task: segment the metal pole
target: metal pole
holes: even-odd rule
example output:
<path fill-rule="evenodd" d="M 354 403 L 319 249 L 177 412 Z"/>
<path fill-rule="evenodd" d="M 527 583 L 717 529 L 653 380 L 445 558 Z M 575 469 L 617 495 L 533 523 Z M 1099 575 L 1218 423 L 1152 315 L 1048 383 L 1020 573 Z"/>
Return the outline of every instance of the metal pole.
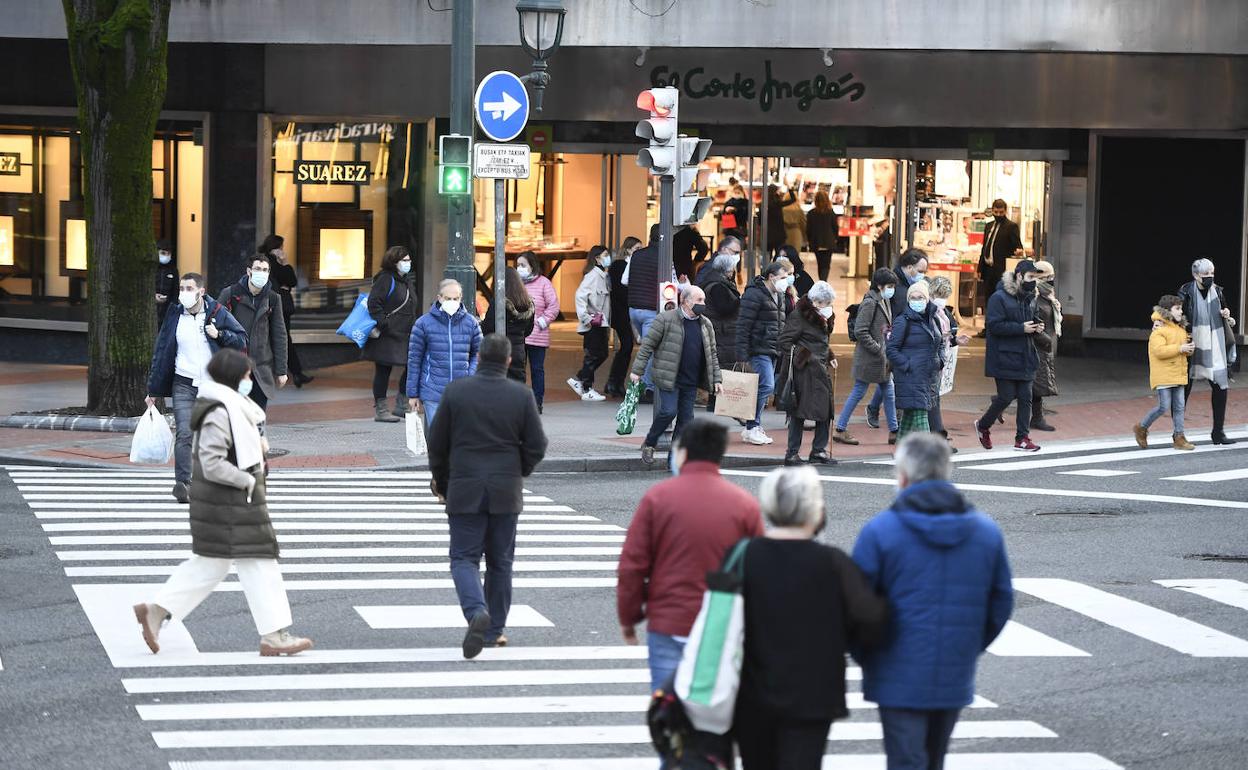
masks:
<path fill-rule="evenodd" d="M 749 161 L 747 216 L 747 227 L 746 264 L 748 272 L 747 281 L 757 274 L 759 269 L 756 253 L 757 244 L 754 211 L 754 171 L 755 157 L 750 156 Z"/>
<path fill-rule="evenodd" d="M 672 254 L 674 191 L 674 177 L 665 175 L 660 177 L 660 234 L 658 276 L 658 283 L 670 281 L 673 267 Z M 659 312 L 663 312 L 663 308 L 659 306 Z M 655 289 L 657 297 L 658 285 Z"/>
<path fill-rule="evenodd" d="M 495 333 L 506 334 L 505 280 L 506 270 L 505 244 L 506 236 L 506 181 L 500 178 L 494 181 L 495 246 L 494 253 L 494 323 Z"/>
<path fill-rule="evenodd" d="M 760 214 L 760 239 L 763 252 L 768 254 L 767 263 L 771 261 L 768 248 L 768 226 L 770 195 L 770 157 L 764 157 L 763 162 L 763 179 L 762 202 Z"/>
<path fill-rule="evenodd" d="M 475 0 L 453 0 L 452 27 L 450 109 L 450 127 L 453 134 L 473 136 L 473 99 L 475 75 L 475 29 L 474 20 Z M 445 277 L 457 280 L 463 286 L 464 306 L 475 315 L 477 278 L 472 240 L 474 223 L 473 199 L 471 195 L 451 197 L 448 214 L 448 258 Z"/>

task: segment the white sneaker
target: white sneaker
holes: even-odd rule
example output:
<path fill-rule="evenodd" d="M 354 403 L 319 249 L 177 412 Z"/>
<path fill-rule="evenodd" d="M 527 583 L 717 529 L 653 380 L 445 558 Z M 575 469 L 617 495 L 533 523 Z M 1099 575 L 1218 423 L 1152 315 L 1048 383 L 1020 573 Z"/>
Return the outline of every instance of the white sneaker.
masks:
<path fill-rule="evenodd" d="M 755 434 L 757 438 L 761 439 L 762 443 L 766 444 L 770 444 L 774 443 L 773 439 L 764 432 L 761 425 L 755 429 Z"/>
<path fill-rule="evenodd" d="M 580 396 L 583 401 L 590 402 L 605 401 L 606 397 L 592 388 L 591 388 Z"/>
<path fill-rule="evenodd" d="M 584 396 L 584 391 L 582 383 L 577 378 L 570 378 L 566 381 L 569 386 L 578 396 Z"/>
<path fill-rule="evenodd" d="M 742 438 L 745 443 L 756 445 L 766 445 L 772 443 L 772 440 L 764 434 L 761 428 L 755 428 L 753 429 L 747 429 L 742 432 Z"/>

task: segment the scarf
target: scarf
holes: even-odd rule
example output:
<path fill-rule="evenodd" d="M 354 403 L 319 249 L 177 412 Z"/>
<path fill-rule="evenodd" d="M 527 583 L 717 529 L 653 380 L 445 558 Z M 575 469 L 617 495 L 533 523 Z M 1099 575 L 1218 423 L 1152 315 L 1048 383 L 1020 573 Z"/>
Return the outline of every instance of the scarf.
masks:
<path fill-rule="evenodd" d="M 265 420 L 265 413 L 256 403 L 241 395 L 238 391 L 206 378 L 199 387 L 198 397 L 222 403 L 226 409 L 229 420 L 237 465 L 240 469 L 245 470 L 263 464 L 264 454 L 262 439 L 257 425 Z"/>
<path fill-rule="evenodd" d="M 1055 331 L 1055 335 L 1060 338 L 1062 335 L 1062 323 L 1063 319 L 1061 303 L 1056 296 L 1052 285 L 1039 280 L 1037 283 L 1039 295 L 1046 299 L 1051 303 L 1053 310 L 1053 319 Z"/>
<path fill-rule="evenodd" d="M 1216 287 L 1211 287 L 1203 296 L 1198 283 L 1192 285 L 1192 301 L 1193 313 L 1191 335 L 1196 348 L 1191 358 L 1192 379 L 1206 379 L 1225 390 L 1228 386 L 1228 365 L 1225 323 L 1221 315 L 1221 306 Z"/>

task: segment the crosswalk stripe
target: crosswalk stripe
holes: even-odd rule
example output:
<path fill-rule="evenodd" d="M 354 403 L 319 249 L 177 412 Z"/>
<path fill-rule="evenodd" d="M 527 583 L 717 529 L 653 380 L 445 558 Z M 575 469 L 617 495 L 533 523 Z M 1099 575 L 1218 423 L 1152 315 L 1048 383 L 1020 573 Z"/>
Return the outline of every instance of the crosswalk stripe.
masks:
<path fill-rule="evenodd" d="M 270 511 L 269 515 L 274 521 L 283 519 L 364 520 L 374 519 L 446 521 L 447 513 L 431 511 L 385 511 L 377 512 L 355 511 Z M 112 511 L 35 511 L 35 517 L 40 520 L 61 519 L 86 520 L 144 519 L 165 519 L 188 515 L 186 510 L 176 513 L 164 511 Z M 597 516 L 568 513 L 525 512 L 520 515 L 520 521 L 564 521 L 601 522 Z"/>
<path fill-rule="evenodd" d="M 152 655 L 139 640 L 133 654 L 121 653 L 111 658 L 116 668 L 187 668 L 286 667 L 305 668 L 311 666 L 377 664 L 464 663 L 460 647 L 450 648 L 372 648 L 331 650 L 316 648 L 296 656 L 260 657 L 255 651 L 239 652 L 167 652 L 163 646 L 160 655 Z M 527 662 L 559 663 L 617 661 L 645 662 L 649 654 L 644 646 L 615 646 L 611 647 L 521 647 L 487 648 L 474 662 L 481 664 Z M 859 669 L 849 669 L 847 680 L 856 681 L 862 679 Z"/>
<path fill-rule="evenodd" d="M 390 531 L 426 531 L 447 532 L 449 527 L 445 519 L 439 523 L 349 522 L 322 521 L 318 522 L 288 521 L 280 518 L 272 521 L 276 530 L 311 531 L 322 530 L 347 532 Z M 41 525 L 45 532 L 130 531 L 186 530 L 190 528 L 189 520 L 177 521 L 126 521 L 55 523 L 46 523 Z M 563 523 L 537 523 L 519 522 L 518 532 L 622 532 L 624 528 L 609 524 Z"/>
<path fill-rule="evenodd" d="M 315 482 L 338 481 L 359 481 L 376 485 L 392 485 L 404 482 L 427 482 L 433 477 L 429 471 L 371 471 L 367 470 L 347 472 L 297 471 L 273 470 L 267 481 Z M 9 474 L 14 479 L 40 478 L 64 480 L 123 479 L 141 479 L 174 482 L 173 469 L 154 471 L 136 470 L 122 466 L 116 469 L 69 469 L 15 470 L 8 466 Z"/>
<path fill-rule="evenodd" d="M 123 489 L 109 488 L 96 490 L 58 486 L 33 486 L 20 483 L 16 485 L 27 500 L 105 500 L 125 504 L 136 501 L 162 500 L 174 505 L 170 491 L 162 487 L 152 487 L 142 486 Z M 437 503 L 436 497 L 422 492 L 398 492 L 386 495 L 369 494 L 365 495 L 350 489 L 301 489 L 301 491 L 316 491 L 316 495 L 291 494 L 283 488 L 270 487 L 266 490 L 268 502 L 323 501 L 327 498 L 342 497 L 345 502 L 386 502 Z M 524 503 L 550 504 L 554 501 L 546 495 L 523 495 Z"/>
<path fill-rule="evenodd" d="M 294 503 L 270 502 L 267 507 L 272 511 L 295 509 L 299 511 L 316 510 L 330 510 L 407 511 L 418 510 L 445 511 L 445 505 L 438 503 L 414 503 L 410 504 L 345 502 L 341 503 Z M 104 510 L 113 509 L 120 505 L 129 510 L 163 510 L 173 514 L 187 511 L 187 505 L 175 503 L 171 498 L 168 502 L 109 503 L 91 502 L 36 501 L 26 502 L 32 510 L 47 509 Z M 523 506 L 522 511 L 556 511 L 573 512 L 573 508 L 563 505 L 536 504 Z"/>
<path fill-rule="evenodd" d="M 435 562 L 367 563 L 280 563 L 282 575 L 307 574 L 384 573 L 431 572 L 445 573 L 449 570 L 447 562 L 443 559 Z M 66 567 L 65 572 L 68 578 L 169 576 L 178 566 L 171 565 L 145 565 Z M 533 561 L 521 560 L 513 563 L 513 572 L 616 572 L 618 565 L 617 561 Z"/>
<path fill-rule="evenodd" d="M 1248 610 L 1248 584 L 1238 580 L 1228 579 L 1185 579 L 1183 580 L 1158 580 L 1152 581 L 1163 586 L 1194 594 L 1217 602 L 1241 609 Z"/>
<path fill-rule="evenodd" d="M 1002 632 L 987 649 L 989 653 L 1000 656 L 1057 657 L 1085 657 L 1091 654 L 1012 620 L 1007 622 Z"/>
<path fill-rule="evenodd" d="M 1073 581 L 1061 579 L 1017 578 L 1012 582 L 1016 589 L 1048 602 L 1074 611 L 1147 640 L 1195 657 L 1248 657 L 1248 641 L 1233 636 L 1145 604 Z"/>
<path fill-rule="evenodd" d="M 87 536 L 53 536 L 48 538 L 53 546 L 123 545 L 170 545 L 187 544 L 191 542 L 191 535 L 91 535 Z M 278 538 L 280 543 L 350 543 L 365 542 L 386 543 L 449 542 L 449 535 L 375 535 L 365 536 L 344 533 L 343 535 L 284 535 Z M 534 542 L 623 543 L 624 535 L 521 535 L 516 536 L 517 542 Z"/>
<path fill-rule="evenodd" d="M 494 687 L 646 683 L 650 681 L 648 668 L 613 668 L 596 670 L 538 669 L 423 671 L 367 672 L 238 676 L 168 677 L 122 679 L 123 686 L 129 694 L 267 691 Z"/>
<path fill-rule="evenodd" d="M 1076 456 L 1072 457 L 1046 458 L 1042 457 L 1036 459 L 965 466 L 959 466 L 965 470 L 980 470 L 1006 472 L 1045 469 L 1050 468 L 1152 459 L 1171 456 L 1233 451 L 1248 448 L 1246 444 L 1229 445 L 1207 445 L 1199 446 L 1194 450 L 1182 450 L 1171 448 L 1115 452 Z"/>
<path fill-rule="evenodd" d="M 418 578 L 414 579 L 349 579 L 327 580 L 284 580 L 285 589 L 289 591 L 311 590 L 316 591 L 381 590 L 431 590 L 454 589 L 454 581 L 450 578 Z M 517 577 L 512 580 L 513 588 L 615 588 L 617 581 L 616 577 Z M 243 591 L 241 583 L 223 582 L 216 590 L 228 592 L 239 592 Z"/>
<path fill-rule="evenodd" d="M 446 547 L 343 547 L 339 548 L 281 548 L 281 559 L 315 559 L 389 557 L 447 557 Z M 139 550 L 105 550 L 83 549 L 55 552 L 59 560 L 66 561 L 171 560 L 185 561 L 193 554 L 187 549 Z M 515 553 L 517 557 L 540 556 L 619 556 L 621 548 L 615 547 L 560 546 L 536 547 L 517 547 Z"/>
<path fill-rule="evenodd" d="M 1061 471 L 1057 473 L 1060 475 L 1067 475 L 1100 478 L 1108 478 L 1131 475 L 1139 475 L 1140 471 L 1113 470 L 1111 469 L 1084 469 L 1072 471 Z"/>
<path fill-rule="evenodd" d="M 1038 454 L 1041 458 L 1060 454 L 1072 454 L 1082 452 L 1098 452 L 1107 450 L 1139 448 L 1133 438 L 1115 439 L 1085 440 L 1055 443 L 1046 443 Z M 959 465 L 975 462 L 1002 459 L 1011 455 L 1004 451 L 988 451 L 967 452 L 952 456 L 951 461 Z M 1211 439 L 1211 431 L 1198 431 L 1185 434 L 1193 442 L 1207 441 Z M 867 460 L 866 464 L 881 465 L 895 465 L 894 459 Z M 1248 431 L 1227 432 L 1230 438 L 1248 438 Z"/>
<path fill-rule="evenodd" d="M 1248 468 L 1241 468 L 1228 470 L 1177 476 L 1165 477 L 1164 480 L 1185 481 L 1204 483 L 1213 483 L 1231 480 L 1236 480 L 1248 478 Z"/>
<path fill-rule="evenodd" d="M 462 609 L 458 604 L 450 605 L 389 605 L 355 606 L 355 610 L 371 628 L 383 630 L 446 628 L 465 628 L 467 624 Z M 554 628 L 554 623 L 526 604 L 515 604 L 510 607 L 507 616 L 507 628 Z"/>

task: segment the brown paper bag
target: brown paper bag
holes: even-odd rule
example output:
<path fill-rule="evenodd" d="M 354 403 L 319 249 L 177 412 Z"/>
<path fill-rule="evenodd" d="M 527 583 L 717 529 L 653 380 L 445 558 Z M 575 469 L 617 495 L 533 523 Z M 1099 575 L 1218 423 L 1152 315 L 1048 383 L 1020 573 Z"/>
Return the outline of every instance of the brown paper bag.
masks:
<path fill-rule="evenodd" d="M 757 411 L 758 377 L 757 373 L 724 370 L 721 372 L 723 389 L 716 397 L 714 414 L 746 420 L 754 420 Z"/>

